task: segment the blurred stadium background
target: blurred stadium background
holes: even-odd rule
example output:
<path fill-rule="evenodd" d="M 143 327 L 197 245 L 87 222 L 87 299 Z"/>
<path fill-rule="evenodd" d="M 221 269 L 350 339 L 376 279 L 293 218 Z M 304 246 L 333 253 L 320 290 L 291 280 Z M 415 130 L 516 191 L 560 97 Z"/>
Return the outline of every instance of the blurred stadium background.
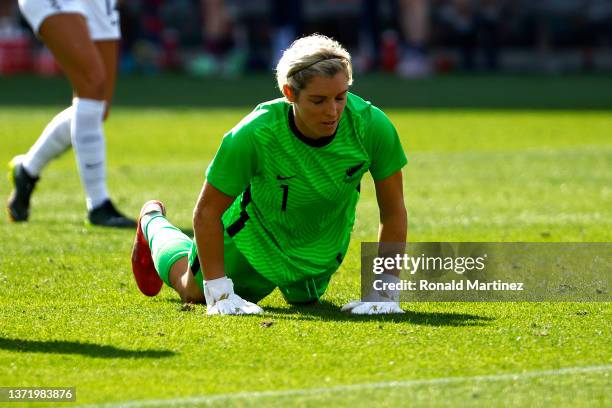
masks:
<path fill-rule="evenodd" d="M 153 75 L 166 71 L 180 72 L 196 77 L 223 76 L 234 78 L 257 72 L 270 72 L 282 50 L 298 35 L 318 32 L 335 37 L 348 47 L 353 55 L 357 73 L 388 72 L 403 78 L 426 77 L 454 72 L 559 73 L 594 72 L 612 72 L 612 0 L 602 0 L 296 0 L 123 0 L 119 4 L 123 37 L 120 69 L 122 73 Z M 0 76 L 29 73 L 47 76 L 59 75 L 59 70 L 52 57 L 36 39 L 18 13 L 17 0 L 0 0 Z"/>

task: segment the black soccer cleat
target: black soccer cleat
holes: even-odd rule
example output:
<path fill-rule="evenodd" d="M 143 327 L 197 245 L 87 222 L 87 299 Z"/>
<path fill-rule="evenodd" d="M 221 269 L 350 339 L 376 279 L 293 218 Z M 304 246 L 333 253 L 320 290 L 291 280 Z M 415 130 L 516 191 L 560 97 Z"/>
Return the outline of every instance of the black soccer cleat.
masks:
<path fill-rule="evenodd" d="M 25 169 L 22 164 L 23 156 L 20 155 L 13 158 L 9 163 L 9 171 L 8 176 L 9 180 L 13 186 L 13 190 L 11 193 L 7 202 L 7 212 L 10 221 L 15 222 L 23 222 L 28 220 L 31 195 L 39 178 L 31 176 Z"/>
<path fill-rule="evenodd" d="M 89 224 L 99 226 L 119 228 L 134 228 L 137 226 L 137 222 L 133 219 L 126 217 L 118 211 L 110 200 L 106 200 L 100 205 L 88 212 L 88 220 Z"/>

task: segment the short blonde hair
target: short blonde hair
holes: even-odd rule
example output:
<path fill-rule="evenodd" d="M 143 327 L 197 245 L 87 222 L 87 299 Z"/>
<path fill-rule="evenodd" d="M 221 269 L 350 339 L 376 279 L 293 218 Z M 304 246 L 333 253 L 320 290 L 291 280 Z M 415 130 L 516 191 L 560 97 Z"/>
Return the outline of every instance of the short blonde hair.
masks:
<path fill-rule="evenodd" d="M 282 93 L 284 85 L 288 85 L 297 94 L 304 89 L 310 80 L 317 76 L 334 77 L 339 71 L 346 74 L 349 86 L 353 83 L 351 57 L 348 51 L 338 42 L 326 36 L 319 34 L 314 34 L 296 40 L 284 52 L 276 67 L 276 78 L 279 89 Z"/>

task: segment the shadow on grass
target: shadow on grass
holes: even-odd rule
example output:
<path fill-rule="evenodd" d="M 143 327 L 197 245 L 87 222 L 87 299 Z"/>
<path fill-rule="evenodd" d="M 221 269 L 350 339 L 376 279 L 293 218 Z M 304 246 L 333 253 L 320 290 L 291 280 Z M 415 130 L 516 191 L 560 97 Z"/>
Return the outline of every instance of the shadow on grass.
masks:
<path fill-rule="evenodd" d="M 0 350 L 23 352 L 54 354 L 75 354 L 89 357 L 104 358 L 158 358 L 171 357 L 175 355 L 174 351 L 166 350 L 129 350 L 107 345 L 102 345 L 69 341 L 59 341 L 57 340 L 43 341 L 3 338 L 0 337 Z"/>
<path fill-rule="evenodd" d="M 317 304 L 301 305 L 290 305 L 286 308 L 269 306 L 263 306 L 264 315 L 252 316 L 265 319 L 270 317 L 287 320 L 349 321 L 354 322 L 376 322 L 407 323 L 430 326 L 485 326 L 495 319 L 489 317 L 463 313 L 431 312 L 426 312 L 405 310 L 405 314 L 383 315 L 351 315 L 340 311 L 340 306 L 327 301 L 321 301 Z M 161 301 L 175 304 L 180 307 L 184 303 L 178 298 L 166 298 Z M 182 311 L 196 311 L 195 305 L 188 308 L 181 308 Z M 199 308 L 206 305 L 198 304 Z"/>
<path fill-rule="evenodd" d="M 307 305 L 293 305 L 288 308 L 268 307 L 263 308 L 266 312 L 271 313 L 282 319 L 313 320 L 329 321 L 376 322 L 408 323 L 420 325 L 435 326 L 485 326 L 495 319 L 489 317 L 463 313 L 427 312 L 405 310 L 405 314 L 381 315 L 352 315 L 341 312 L 339 306 L 329 302 L 325 301 L 321 301 L 317 304 Z"/>

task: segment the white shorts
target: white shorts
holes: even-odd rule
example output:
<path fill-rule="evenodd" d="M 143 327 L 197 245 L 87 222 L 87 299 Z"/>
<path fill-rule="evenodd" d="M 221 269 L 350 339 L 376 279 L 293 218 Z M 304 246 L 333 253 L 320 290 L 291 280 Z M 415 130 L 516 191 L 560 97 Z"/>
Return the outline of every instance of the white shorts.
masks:
<path fill-rule="evenodd" d="M 83 15 L 86 19 L 90 35 L 93 40 L 115 40 L 120 38 L 119 13 L 116 7 L 117 0 L 19 0 L 19 5 L 21 12 L 32 28 L 35 33 L 38 34 L 42 22 L 48 17 L 55 14 L 70 13 L 77 13 Z"/>

